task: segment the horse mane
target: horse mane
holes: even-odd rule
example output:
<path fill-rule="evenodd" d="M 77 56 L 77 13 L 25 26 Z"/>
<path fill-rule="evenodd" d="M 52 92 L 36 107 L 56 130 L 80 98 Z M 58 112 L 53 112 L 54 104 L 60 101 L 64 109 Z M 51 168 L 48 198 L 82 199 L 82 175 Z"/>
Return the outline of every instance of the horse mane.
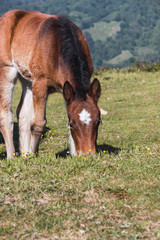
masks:
<path fill-rule="evenodd" d="M 58 19 L 59 23 L 59 27 L 58 34 L 60 40 L 61 46 L 61 55 L 62 53 L 64 63 L 68 66 L 73 74 L 73 78 L 72 81 L 75 81 L 76 89 L 75 88 L 77 97 L 84 98 L 84 100 L 86 96 L 86 92 L 89 90 L 90 86 L 90 78 L 92 74 L 92 73 L 89 67 L 85 53 L 78 36 L 79 31 L 80 31 L 78 27 L 72 23 L 69 19 L 64 16 L 60 16 Z"/>
<path fill-rule="evenodd" d="M 82 46 L 83 36 L 80 40 L 79 38 L 80 38 L 82 34 L 79 28 L 66 17 L 64 16 L 58 16 L 58 18 L 51 17 L 46 19 L 45 20 L 42 25 L 40 31 L 39 35 L 41 39 L 41 37 L 45 36 L 46 33 L 50 33 L 54 32 L 60 44 L 60 52 L 64 63 L 70 70 L 72 76 L 71 83 L 74 83 L 77 97 L 80 97 L 85 99 L 86 93 L 89 90 L 90 86 L 90 79 L 92 74 L 92 70 L 89 67 L 89 65 L 87 59 L 87 54 Z"/>

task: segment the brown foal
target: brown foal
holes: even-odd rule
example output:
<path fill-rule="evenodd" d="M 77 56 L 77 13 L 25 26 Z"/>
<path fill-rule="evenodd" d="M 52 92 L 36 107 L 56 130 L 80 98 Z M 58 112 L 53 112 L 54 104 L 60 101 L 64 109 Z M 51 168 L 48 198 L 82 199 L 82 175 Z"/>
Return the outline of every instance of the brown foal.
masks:
<path fill-rule="evenodd" d="M 7 158 L 13 158 L 15 151 L 13 140 L 13 126 L 12 97 L 14 88 L 17 78 L 20 79 L 22 86 L 22 95 L 17 110 L 17 116 L 19 125 L 20 147 L 20 151 L 25 155 L 30 152 L 37 153 L 39 144 L 40 137 L 45 127 L 46 121 L 46 106 L 48 95 L 57 92 L 62 92 L 66 103 L 70 136 L 70 154 L 75 155 L 87 154 L 95 152 L 96 142 L 98 130 L 98 126 L 100 122 L 100 112 L 97 103 L 101 91 L 99 81 L 95 79 L 90 83 L 91 76 L 93 71 L 92 62 L 88 46 L 85 37 L 79 28 L 72 22 L 65 17 L 52 15 L 43 14 L 38 12 L 30 11 L 12 10 L 3 15 L 0 19 L 0 129 L 3 135 L 5 141 L 7 152 Z"/>

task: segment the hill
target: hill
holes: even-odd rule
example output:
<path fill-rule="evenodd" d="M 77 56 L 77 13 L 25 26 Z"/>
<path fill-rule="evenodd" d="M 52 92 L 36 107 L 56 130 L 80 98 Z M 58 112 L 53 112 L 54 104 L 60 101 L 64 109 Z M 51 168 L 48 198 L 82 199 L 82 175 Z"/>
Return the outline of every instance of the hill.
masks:
<path fill-rule="evenodd" d="M 52 14 L 65 14 L 70 18 L 83 30 L 89 44 L 94 64 L 95 67 L 107 65 L 106 64 L 117 67 L 122 67 L 127 66 L 136 61 L 155 61 L 159 60 L 160 52 L 159 44 L 160 34 L 160 5 L 158 0 L 151 1 L 149 0 L 111 0 L 87 0 L 89 1 L 81 0 L 77 1 L 73 0 L 45 0 L 47 1 L 39 0 L 19 0 L 9 1 L 0 0 L 1 7 L 0 10 L 0 15 L 1 15 L 8 10 L 14 8 L 36 10 Z M 126 52 L 129 54 L 122 54 Z"/>

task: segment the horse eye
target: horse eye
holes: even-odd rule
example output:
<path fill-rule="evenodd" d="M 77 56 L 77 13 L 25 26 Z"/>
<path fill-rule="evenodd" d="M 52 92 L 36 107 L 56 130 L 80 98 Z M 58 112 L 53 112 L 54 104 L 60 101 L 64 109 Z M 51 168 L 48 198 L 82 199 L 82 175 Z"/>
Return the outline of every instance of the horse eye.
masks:
<path fill-rule="evenodd" d="M 68 122 L 68 127 L 71 129 L 73 129 L 73 122 L 71 121 Z"/>

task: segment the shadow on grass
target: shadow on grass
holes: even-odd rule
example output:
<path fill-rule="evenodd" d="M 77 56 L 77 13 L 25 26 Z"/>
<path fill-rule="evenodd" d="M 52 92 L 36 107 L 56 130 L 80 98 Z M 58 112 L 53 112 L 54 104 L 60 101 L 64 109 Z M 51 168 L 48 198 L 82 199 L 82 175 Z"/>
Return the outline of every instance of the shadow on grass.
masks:
<path fill-rule="evenodd" d="M 66 157 L 70 155 L 69 152 L 69 148 L 68 148 L 64 150 L 60 152 L 59 151 L 56 155 L 56 158 L 68 158 Z"/>
<path fill-rule="evenodd" d="M 19 153 L 19 134 L 18 123 L 16 122 L 14 122 L 14 127 L 13 138 L 15 149 L 15 151 Z M 6 148 L 5 146 L 5 151 L 0 152 L 0 160 L 1 160 L 7 157 Z M 0 133 L 0 144 L 5 144 L 3 136 L 1 132 Z"/>
<path fill-rule="evenodd" d="M 102 152 L 105 151 L 109 153 L 109 154 L 113 154 L 117 155 L 121 150 L 120 148 L 114 147 L 110 145 L 104 144 L 100 145 L 97 145 L 96 152 L 98 153 L 102 151 Z"/>
<path fill-rule="evenodd" d="M 109 153 L 109 154 L 113 154 L 117 155 L 121 150 L 120 148 L 117 148 L 110 145 L 104 144 L 100 145 L 97 145 L 96 150 L 97 154 L 98 153 L 105 151 Z M 59 151 L 56 155 L 56 158 L 60 157 L 65 158 L 69 155 L 69 148 L 68 148 L 64 150 L 60 152 Z"/>
<path fill-rule="evenodd" d="M 13 139 L 16 153 L 20 154 L 19 147 L 19 127 L 17 122 L 14 122 L 14 126 Z M 5 146 L 5 151 L 0 152 L 0 160 L 5 159 L 7 157 L 6 148 Z M 1 132 L 0 133 L 0 144 L 5 144 L 3 136 Z M 44 137 L 46 134 L 50 129 L 51 128 L 45 127 L 44 133 Z"/>

